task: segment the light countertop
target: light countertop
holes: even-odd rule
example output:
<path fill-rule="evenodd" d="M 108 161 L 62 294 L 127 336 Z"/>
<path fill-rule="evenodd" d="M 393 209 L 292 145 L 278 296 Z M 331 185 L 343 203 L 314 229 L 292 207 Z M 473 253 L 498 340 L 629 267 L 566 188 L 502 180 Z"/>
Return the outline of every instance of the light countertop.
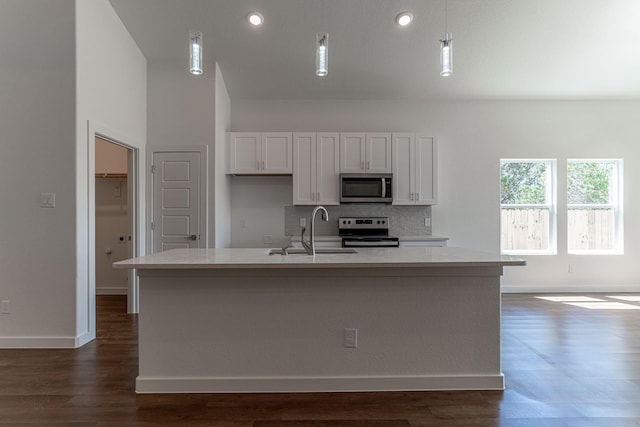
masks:
<path fill-rule="evenodd" d="M 281 255 L 267 255 L 268 249 L 260 248 L 194 249 L 176 249 L 114 263 L 114 268 L 157 269 L 270 269 L 277 268 L 294 269 L 317 268 L 374 268 L 441 267 L 520 266 L 526 264 L 524 260 L 514 257 L 450 247 L 431 247 L 427 248 L 358 248 L 358 254 L 319 254 L 312 256 L 303 254 Z"/>

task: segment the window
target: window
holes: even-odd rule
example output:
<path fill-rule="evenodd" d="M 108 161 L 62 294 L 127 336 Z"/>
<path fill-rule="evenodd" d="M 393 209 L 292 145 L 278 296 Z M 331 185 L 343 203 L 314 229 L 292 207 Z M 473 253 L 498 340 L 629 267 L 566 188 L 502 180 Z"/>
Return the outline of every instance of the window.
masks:
<path fill-rule="evenodd" d="M 529 160 L 501 159 L 501 249 L 503 253 L 522 254 L 554 254 L 556 250 L 555 226 L 556 222 L 555 193 L 555 174 L 556 164 L 555 160 Z"/>
<path fill-rule="evenodd" d="M 567 219 L 568 253 L 589 253 L 593 254 L 612 253 L 622 253 L 622 202 L 621 181 L 622 160 L 581 160 L 569 159 L 567 163 Z"/>

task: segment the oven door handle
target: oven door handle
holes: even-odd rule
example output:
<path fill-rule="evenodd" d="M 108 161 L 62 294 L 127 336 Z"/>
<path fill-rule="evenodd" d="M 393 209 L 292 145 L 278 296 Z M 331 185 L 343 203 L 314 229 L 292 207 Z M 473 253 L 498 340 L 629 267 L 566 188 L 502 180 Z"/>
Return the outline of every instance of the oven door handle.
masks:
<path fill-rule="evenodd" d="M 399 241 L 352 241 L 345 238 L 342 243 L 342 247 L 399 247 Z"/>

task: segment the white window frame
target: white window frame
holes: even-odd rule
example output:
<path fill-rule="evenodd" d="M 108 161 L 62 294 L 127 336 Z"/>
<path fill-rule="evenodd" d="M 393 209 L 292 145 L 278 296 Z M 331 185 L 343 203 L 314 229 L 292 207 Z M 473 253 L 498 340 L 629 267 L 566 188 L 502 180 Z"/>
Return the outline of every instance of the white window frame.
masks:
<path fill-rule="evenodd" d="M 620 255 L 624 253 L 624 241 L 623 188 L 623 159 L 619 158 L 573 159 L 567 159 L 567 237 L 567 253 L 571 255 Z M 570 162 L 596 163 L 599 162 L 616 162 L 616 172 L 612 177 L 614 181 L 613 185 L 614 187 L 613 194 L 614 202 L 605 204 L 570 204 L 568 201 L 568 166 Z M 614 208 L 614 241 L 613 248 L 608 250 L 598 249 L 572 249 L 568 248 L 569 236 L 568 217 L 570 208 L 581 208 L 579 207 L 610 208 Z"/>
<path fill-rule="evenodd" d="M 536 159 L 526 158 L 528 159 L 500 159 L 500 172 L 503 163 L 548 163 L 548 173 L 549 173 L 546 198 L 549 202 L 545 204 L 500 204 L 500 216 L 503 208 L 520 208 L 547 209 L 549 213 L 549 234 L 548 238 L 549 244 L 549 248 L 540 250 L 527 249 L 521 250 L 506 250 L 502 248 L 502 228 L 500 231 L 501 253 L 507 255 L 557 255 L 557 160 L 548 158 Z"/>

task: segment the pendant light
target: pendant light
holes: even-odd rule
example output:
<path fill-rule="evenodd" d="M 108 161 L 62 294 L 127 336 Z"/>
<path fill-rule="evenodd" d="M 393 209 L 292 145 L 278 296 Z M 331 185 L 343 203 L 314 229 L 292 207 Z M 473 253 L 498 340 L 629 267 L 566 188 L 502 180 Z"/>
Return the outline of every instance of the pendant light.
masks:
<path fill-rule="evenodd" d="M 440 75 L 444 77 L 451 76 L 453 72 L 452 51 L 452 35 L 447 31 L 448 17 L 448 13 L 447 0 L 445 0 L 445 33 L 443 39 L 440 40 L 441 44 L 441 52 L 440 56 L 441 60 L 441 68 Z"/>
<path fill-rule="evenodd" d="M 203 74 L 203 65 L 202 60 L 203 56 L 202 41 L 202 33 L 195 30 L 191 30 L 189 35 L 190 53 L 190 58 L 189 63 L 190 69 L 190 73 L 194 75 L 199 75 Z"/>
<path fill-rule="evenodd" d="M 320 77 L 325 77 L 328 73 L 328 33 L 317 33 L 316 38 L 316 75 Z"/>

